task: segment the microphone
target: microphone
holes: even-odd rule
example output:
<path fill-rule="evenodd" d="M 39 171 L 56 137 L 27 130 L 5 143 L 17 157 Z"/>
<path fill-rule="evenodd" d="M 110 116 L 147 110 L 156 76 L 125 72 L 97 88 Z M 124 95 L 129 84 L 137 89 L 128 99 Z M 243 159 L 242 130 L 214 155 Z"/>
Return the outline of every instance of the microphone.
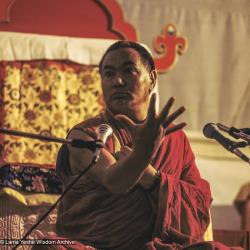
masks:
<path fill-rule="evenodd" d="M 216 128 L 215 124 L 213 123 L 209 123 L 204 126 L 203 131 L 204 136 L 211 139 L 215 139 L 218 142 L 227 150 L 233 153 L 243 160 L 244 161 L 248 162 L 250 165 L 250 159 L 238 149 L 235 146 L 235 142 L 223 136 Z"/>
<path fill-rule="evenodd" d="M 109 124 L 102 124 L 98 126 L 96 130 L 97 135 L 97 139 L 96 143 L 97 147 L 94 154 L 94 162 L 96 163 L 98 160 L 100 156 L 101 150 L 101 148 L 103 148 L 106 142 L 107 138 L 111 135 L 113 131 Z"/>
<path fill-rule="evenodd" d="M 250 130 L 250 129 L 245 128 L 241 129 L 236 129 L 238 128 L 232 127 L 230 128 L 220 123 L 215 124 L 217 125 L 219 129 L 230 134 L 230 135 L 236 139 L 240 139 L 239 138 L 244 140 L 250 142 L 250 134 L 248 134 Z"/>

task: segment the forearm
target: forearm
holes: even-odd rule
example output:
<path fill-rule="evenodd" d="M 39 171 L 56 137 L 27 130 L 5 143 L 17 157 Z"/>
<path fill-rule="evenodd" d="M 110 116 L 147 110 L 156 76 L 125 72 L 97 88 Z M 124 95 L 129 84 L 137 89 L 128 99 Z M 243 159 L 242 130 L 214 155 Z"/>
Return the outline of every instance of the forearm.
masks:
<path fill-rule="evenodd" d="M 159 179 L 159 174 L 157 170 L 149 163 L 140 176 L 138 181 L 136 182 L 139 184 L 145 189 L 149 189 L 153 188 L 153 187 Z M 122 147 L 120 151 L 116 152 L 115 157 L 118 160 L 124 157 L 133 151 L 132 150 L 132 149 L 126 146 L 124 147 Z"/>
<path fill-rule="evenodd" d="M 152 178 L 150 177 L 154 175 L 154 171 L 150 168 L 151 171 L 148 170 L 148 166 L 151 159 L 143 157 L 143 155 L 139 155 L 132 151 L 122 158 L 120 159 L 110 166 L 108 168 L 103 179 L 103 181 L 106 187 L 113 192 L 122 193 L 126 192 L 132 188 L 138 183 L 142 184 L 145 188 L 149 186 L 152 182 Z M 146 179 L 143 178 L 145 172 L 148 174 Z"/>
<path fill-rule="evenodd" d="M 88 173 L 93 178 L 113 193 L 125 193 L 133 187 L 138 183 L 143 187 L 147 189 L 154 183 L 156 170 L 150 165 L 151 158 L 150 154 L 146 154 L 141 148 L 138 151 L 137 148 L 133 150 L 127 147 L 123 147 L 119 153 L 120 155 L 119 157 L 113 156 L 110 152 L 103 148 L 100 157 L 97 163 L 92 167 Z M 93 153 L 86 149 L 80 149 L 69 146 L 70 152 L 70 163 L 71 169 L 73 174 L 78 174 L 85 168 L 89 165 L 93 157 Z M 91 140 L 93 139 L 84 134 L 83 140 Z M 76 138 L 80 136 L 76 132 L 76 134 L 71 133 L 72 138 Z"/>
<path fill-rule="evenodd" d="M 138 183 L 145 189 L 149 190 L 153 189 L 156 183 L 159 179 L 160 178 L 159 173 L 150 163 L 144 171 Z"/>
<path fill-rule="evenodd" d="M 105 187 L 112 193 L 124 193 L 126 192 L 136 185 L 139 181 L 143 179 L 142 177 L 149 164 L 150 159 L 132 151 L 129 151 L 119 159 L 115 159 L 107 150 L 103 149 L 101 153 L 100 157 L 97 163 L 92 167 L 88 173 L 93 178 Z M 94 154 L 88 150 L 82 150 L 71 148 L 70 153 L 70 161 L 71 169 L 74 174 L 78 174 L 85 168 L 89 165 Z M 148 173 L 148 176 L 145 182 L 150 184 L 150 178 Z"/>

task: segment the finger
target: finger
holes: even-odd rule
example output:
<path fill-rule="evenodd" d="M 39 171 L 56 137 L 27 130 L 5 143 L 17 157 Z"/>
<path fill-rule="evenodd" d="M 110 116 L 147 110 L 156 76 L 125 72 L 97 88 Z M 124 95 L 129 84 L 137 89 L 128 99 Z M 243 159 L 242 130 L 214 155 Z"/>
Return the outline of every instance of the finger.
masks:
<path fill-rule="evenodd" d="M 155 118 L 156 114 L 156 93 L 153 93 L 151 96 L 148 110 L 147 119 L 148 121 L 152 121 Z"/>
<path fill-rule="evenodd" d="M 126 146 L 122 146 L 120 150 L 122 151 L 120 152 L 123 152 L 125 154 L 131 153 L 132 151 L 132 149 L 130 147 Z"/>
<path fill-rule="evenodd" d="M 115 114 L 115 118 L 120 121 L 123 125 L 125 125 L 126 128 L 127 126 L 130 131 L 135 125 L 136 125 L 133 120 L 131 120 L 128 116 L 120 114 L 116 115 Z"/>
<path fill-rule="evenodd" d="M 114 158 L 117 160 L 118 160 L 124 157 L 125 155 L 123 152 L 119 151 L 118 151 L 114 154 Z"/>
<path fill-rule="evenodd" d="M 158 119 L 159 123 L 162 123 L 164 120 L 166 116 L 168 116 L 169 111 L 173 104 L 175 100 L 175 98 L 173 97 L 171 97 L 163 108 L 159 115 Z"/>
<path fill-rule="evenodd" d="M 170 115 L 168 116 L 166 120 L 163 124 L 163 127 L 166 128 L 178 117 L 186 110 L 184 106 L 181 107 L 174 112 Z"/>
<path fill-rule="evenodd" d="M 187 125 L 184 121 L 183 123 L 177 124 L 179 125 L 173 125 L 175 126 L 166 129 L 165 134 L 166 135 L 167 135 L 176 131 L 180 129 L 181 129 Z"/>

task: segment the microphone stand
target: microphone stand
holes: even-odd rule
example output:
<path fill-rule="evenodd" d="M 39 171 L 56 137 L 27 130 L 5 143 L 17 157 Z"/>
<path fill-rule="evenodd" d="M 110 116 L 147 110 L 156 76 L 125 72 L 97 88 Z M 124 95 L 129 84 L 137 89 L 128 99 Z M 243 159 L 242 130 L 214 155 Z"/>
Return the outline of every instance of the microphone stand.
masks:
<path fill-rule="evenodd" d="M 87 148 L 93 151 L 94 152 L 96 148 L 103 148 L 103 143 L 101 140 L 91 141 L 86 141 L 77 139 L 73 139 L 73 140 L 47 136 L 36 134 L 18 131 L 14 130 L 10 130 L 2 128 L 0 128 L 0 133 L 11 135 L 24 137 L 42 140 L 46 141 L 59 143 L 70 144 L 75 147 L 83 148 Z M 41 216 L 39 220 L 34 224 L 22 238 L 14 247 L 13 250 L 16 250 L 18 246 L 22 245 L 21 244 L 38 225 L 43 221 L 60 202 L 68 192 L 79 179 L 96 163 L 99 157 L 98 156 L 94 156 L 90 164 L 67 186 L 61 195 L 58 199 L 49 209 L 45 214 Z"/>
<path fill-rule="evenodd" d="M 244 141 L 238 141 L 240 142 L 234 141 L 233 140 L 233 144 L 231 146 L 230 151 L 234 153 L 240 158 L 244 161 L 250 164 L 250 159 L 243 153 L 238 149 L 240 148 L 244 148 L 248 146 L 250 146 L 250 135 L 246 133 L 240 129 L 233 127 L 230 128 L 220 123 L 216 123 L 216 126 L 221 130 L 228 133 L 231 136 L 236 139 L 241 139 Z"/>
<path fill-rule="evenodd" d="M 220 123 L 216 123 L 217 127 L 221 130 L 228 133 L 231 136 L 236 139 L 241 139 L 241 141 L 237 142 L 235 140 L 231 146 L 231 147 L 230 151 L 235 153 L 237 151 L 236 155 L 240 157 L 242 160 L 248 162 L 250 165 L 250 161 L 248 157 L 238 149 L 248 147 L 250 146 L 250 133 L 249 135 L 246 131 L 246 134 L 244 130 L 249 130 L 247 129 L 238 129 L 234 127 L 230 127 L 230 128 Z"/>
<path fill-rule="evenodd" d="M 94 152 L 96 148 L 102 148 L 103 146 L 101 141 L 100 140 L 92 141 L 86 141 L 79 139 L 66 139 L 50 136 L 48 136 L 37 134 L 25 132 L 15 130 L 11 130 L 2 128 L 0 128 L 0 133 L 4 134 L 17 136 L 29 138 L 36 139 L 49 142 L 53 142 L 65 144 L 69 144 L 74 147 L 83 148 L 87 148 Z"/>
<path fill-rule="evenodd" d="M 225 132 L 229 133 L 229 135 L 230 135 L 236 139 L 243 139 L 246 143 L 245 147 L 246 146 L 250 145 L 250 134 L 245 133 L 244 130 L 245 129 L 238 129 L 234 127 L 232 127 L 230 128 L 220 123 L 218 123 L 216 124 L 219 129 Z"/>

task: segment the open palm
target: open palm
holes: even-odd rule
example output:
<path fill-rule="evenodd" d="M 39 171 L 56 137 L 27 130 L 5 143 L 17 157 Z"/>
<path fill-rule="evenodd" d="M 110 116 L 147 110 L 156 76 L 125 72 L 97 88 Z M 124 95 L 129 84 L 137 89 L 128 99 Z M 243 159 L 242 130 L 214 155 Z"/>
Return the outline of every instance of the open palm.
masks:
<path fill-rule="evenodd" d="M 181 123 L 174 125 L 171 123 L 184 112 L 185 108 L 182 106 L 172 113 L 170 115 L 169 113 L 175 99 L 172 97 L 169 99 L 159 114 L 158 116 L 156 113 L 156 95 L 157 94 L 153 93 L 150 100 L 147 116 L 143 123 L 137 124 L 125 115 L 120 114 L 115 116 L 116 118 L 127 126 L 132 135 L 133 145 L 133 149 L 138 152 L 147 156 L 151 157 L 155 151 L 159 146 L 164 136 L 184 127 L 187 123 Z"/>

